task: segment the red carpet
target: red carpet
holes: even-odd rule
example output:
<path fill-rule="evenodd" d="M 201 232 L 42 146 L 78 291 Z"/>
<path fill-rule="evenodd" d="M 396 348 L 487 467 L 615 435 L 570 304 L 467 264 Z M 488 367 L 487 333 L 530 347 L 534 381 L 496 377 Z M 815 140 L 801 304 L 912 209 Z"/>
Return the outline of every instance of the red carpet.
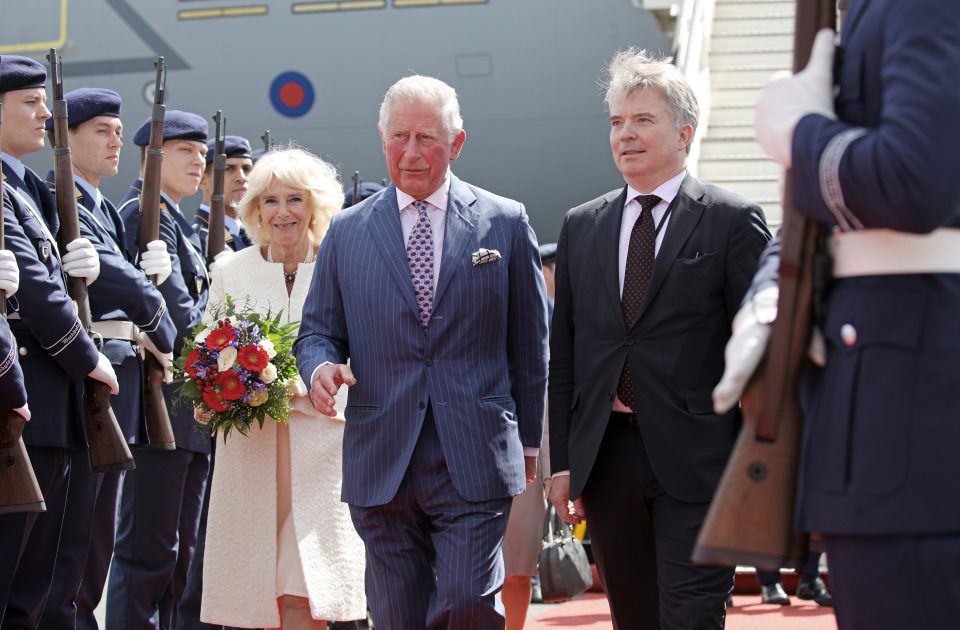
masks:
<path fill-rule="evenodd" d="M 726 629 L 734 630 L 836 630 L 836 623 L 831 609 L 818 607 L 815 603 L 792 599 L 793 605 L 786 607 L 760 604 L 758 595 L 738 595 L 734 597 L 734 606 L 728 610 Z M 525 626 L 527 630 L 570 628 L 597 630 L 610 630 L 612 626 L 605 596 L 597 593 L 588 593 L 576 600 L 556 605 L 528 620 Z"/>

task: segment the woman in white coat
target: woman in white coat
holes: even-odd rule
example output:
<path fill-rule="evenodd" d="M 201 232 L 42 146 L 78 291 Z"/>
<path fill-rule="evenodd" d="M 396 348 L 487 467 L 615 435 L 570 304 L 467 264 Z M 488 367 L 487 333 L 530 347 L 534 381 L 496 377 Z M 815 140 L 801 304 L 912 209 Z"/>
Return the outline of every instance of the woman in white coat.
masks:
<path fill-rule="evenodd" d="M 326 621 L 362 619 L 367 615 L 364 591 L 364 548 L 352 525 L 347 506 L 340 501 L 343 415 L 331 418 L 316 413 L 301 382 L 287 426 L 268 419 L 261 429 L 252 426 L 248 437 L 233 432 L 225 443 L 218 439 L 208 519 L 201 613 L 201 621 L 220 625 L 263 628 L 326 628 Z M 258 161 L 251 174 L 247 193 L 238 207 L 241 220 L 257 246 L 246 248 L 214 267 L 207 318 L 231 296 L 239 307 L 248 306 L 262 313 L 282 311 L 284 321 L 299 321 L 313 271 L 316 251 L 334 212 L 341 208 L 344 197 L 335 169 L 315 156 L 300 149 L 273 150 Z"/>

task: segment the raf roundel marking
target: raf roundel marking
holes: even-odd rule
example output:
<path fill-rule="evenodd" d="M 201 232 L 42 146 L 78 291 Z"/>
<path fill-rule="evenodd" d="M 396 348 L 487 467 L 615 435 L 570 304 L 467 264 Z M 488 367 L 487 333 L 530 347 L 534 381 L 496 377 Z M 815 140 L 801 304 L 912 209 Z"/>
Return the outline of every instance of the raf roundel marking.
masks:
<path fill-rule="evenodd" d="M 311 81 L 303 74 L 295 71 L 289 71 L 279 74 L 270 85 L 270 99 L 273 106 L 280 114 L 293 118 L 300 117 L 306 114 L 313 106 L 315 94 Z"/>

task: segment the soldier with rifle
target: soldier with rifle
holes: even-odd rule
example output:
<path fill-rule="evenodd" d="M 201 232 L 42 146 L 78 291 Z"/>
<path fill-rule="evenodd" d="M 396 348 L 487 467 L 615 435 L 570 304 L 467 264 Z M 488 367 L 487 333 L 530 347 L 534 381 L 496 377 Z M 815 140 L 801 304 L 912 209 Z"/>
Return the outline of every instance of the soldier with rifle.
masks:
<path fill-rule="evenodd" d="M 11 514 L 0 516 L 0 603 L 4 626 L 36 628 L 51 584 L 65 508 L 71 468 L 71 451 L 84 449 L 84 380 L 89 377 L 107 384 L 114 395 L 118 392 L 117 379 L 109 360 L 83 330 L 75 306 L 67 294 L 64 273 L 92 282 L 99 275 L 99 259 L 88 239 L 79 238 L 70 242 L 62 253 L 57 243 L 59 220 L 50 194 L 38 176 L 24 166 L 19 158 L 44 147 L 44 122 L 51 116 L 45 105 L 46 70 L 41 64 L 28 58 L 4 55 L 0 60 L 0 97 L 4 106 L 5 120 L 0 137 L 3 148 L 5 247 L 14 253 L 21 273 L 19 292 L 8 301 L 10 326 L 15 337 L 28 395 L 33 404 L 31 421 L 26 426 L 23 437 L 46 503 L 47 512 L 39 515 Z"/>
<path fill-rule="evenodd" d="M 177 607 L 184 589 L 195 546 L 200 508 L 209 470 L 210 437 L 195 430 L 192 407 L 185 405 L 173 406 L 177 386 L 169 384 L 162 386 L 175 438 L 175 450 L 141 450 L 136 453 L 137 470 L 125 478 L 121 497 L 117 539 L 109 581 L 107 626 L 122 628 L 153 626 L 175 628 Z M 176 329 L 175 354 L 180 352 L 183 340 L 201 320 L 206 305 L 208 285 L 206 262 L 195 234 L 178 206 L 183 199 L 196 193 L 206 163 L 208 124 L 202 116 L 177 110 L 164 111 L 164 84 L 161 58 L 153 114 L 137 131 L 132 141 L 141 148 L 143 177 L 130 188 L 140 193 L 126 201 L 120 208 L 129 249 L 145 249 L 150 232 L 159 234 L 172 261 L 172 275 L 158 287 L 165 300 Z M 149 529 L 151 536 L 139 535 Z"/>
<path fill-rule="evenodd" d="M 766 152 L 789 171 L 793 181 L 786 194 L 795 212 L 818 227 L 832 255 L 831 278 L 813 297 L 824 344 L 804 366 L 798 394 L 804 422 L 795 521 L 800 530 L 823 533 L 830 564 L 830 577 L 840 629 L 960 628 L 960 581 L 954 569 L 960 564 L 960 502 L 956 501 L 960 442 L 960 338 L 955 327 L 960 304 L 960 183 L 956 170 L 960 148 L 960 14 L 955 5 L 934 0 L 851 0 L 838 48 L 831 32 L 817 37 L 806 71 L 770 84 L 761 95 L 755 120 L 758 139 Z M 765 254 L 727 348 L 728 366 L 714 396 L 719 411 L 734 406 L 769 341 L 772 349 L 779 340 L 770 336 L 770 321 L 796 317 L 795 312 L 777 305 L 777 294 L 798 271 L 787 256 L 790 224 Z M 786 331 L 802 339 L 809 330 Z"/>
<path fill-rule="evenodd" d="M 137 447 L 148 445 L 144 414 L 141 352 L 152 352 L 161 362 L 168 361 L 176 331 L 160 292 L 146 277 L 155 274 L 165 281 L 171 272 L 170 256 L 161 240 L 136 262 L 137 252 L 128 246 L 122 221 L 114 205 L 100 191 L 101 180 L 117 175 L 123 127 L 120 117 L 121 99 L 115 91 L 99 88 L 81 88 L 66 94 L 68 139 L 75 194 L 80 233 L 94 244 L 101 262 L 99 281 L 88 290 L 93 330 L 103 338 L 103 352 L 112 362 L 120 383 L 120 394 L 110 401 L 126 442 Z M 124 471 L 110 471 L 96 475 L 74 460 L 64 526 L 61 536 L 54 581 L 41 622 L 52 627 L 97 628 L 94 612 L 102 596 L 116 535 L 116 508 Z M 51 172 L 47 178 L 52 187 L 70 174 Z M 47 121 L 48 132 L 53 130 L 54 118 Z"/>
<path fill-rule="evenodd" d="M 253 166 L 252 150 L 249 142 L 245 137 L 234 135 L 224 135 L 224 153 L 226 157 L 225 171 L 223 175 L 224 224 L 225 231 L 224 238 L 227 249 L 235 252 L 250 246 L 251 242 L 237 216 L 237 207 L 246 190 L 246 185 Z M 215 147 L 212 141 L 208 142 L 207 163 L 200 185 L 203 195 L 203 200 L 195 214 L 192 227 L 200 239 L 203 253 L 207 255 L 207 237 L 214 184 L 214 163 Z"/>

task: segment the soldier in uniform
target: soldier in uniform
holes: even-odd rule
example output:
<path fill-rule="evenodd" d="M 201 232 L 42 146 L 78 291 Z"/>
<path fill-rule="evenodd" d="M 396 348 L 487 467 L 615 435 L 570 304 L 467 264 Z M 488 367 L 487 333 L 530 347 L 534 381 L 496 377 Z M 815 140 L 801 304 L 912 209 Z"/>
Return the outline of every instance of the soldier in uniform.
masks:
<path fill-rule="evenodd" d="M 0 606 L 4 626 L 36 629 L 51 585 L 70 477 L 72 451 L 84 448 L 82 395 L 84 379 L 88 376 L 108 384 L 113 394 L 119 393 L 113 366 L 83 330 L 65 288 L 64 273 L 94 282 L 99 274 L 99 259 L 89 240 L 81 238 L 68 243 L 62 257 L 55 238 L 60 223 L 51 198 L 42 180 L 19 160 L 23 156 L 44 148 L 44 122 L 51 116 L 45 105 L 45 69 L 40 63 L 24 57 L 4 56 L 0 59 L 0 90 L 5 116 L 0 142 L 3 148 L 5 247 L 14 253 L 20 273 L 20 289 L 8 302 L 8 318 L 16 343 L 28 396 L 33 402 L 33 420 L 26 425 L 23 437 L 48 509 L 45 513 L 0 515 Z"/>
<path fill-rule="evenodd" d="M 226 135 L 225 140 L 226 168 L 224 176 L 224 210 L 225 242 L 228 250 L 237 251 L 249 246 L 251 242 L 237 216 L 237 206 L 246 190 L 246 186 L 253 163 L 251 146 L 248 140 L 242 136 Z M 211 197 L 213 192 L 215 140 L 208 141 L 207 163 L 200 186 L 203 193 L 203 200 L 195 214 L 192 227 L 199 237 L 205 256 Z"/>
<path fill-rule="evenodd" d="M 177 386 L 170 384 L 163 387 L 178 448 L 174 451 L 142 450 L 135 452 L 137 469 L 124 478 L 117 537 L 109 582 L 107 626 L 119 628 L 171 628 L 176 626 L 176 609 L 183 592 L 196 541 L 199 514 L 209 467 L 210 437 L 194 430 L 193 409 L 188 405 L 173 406 Z M 178 207 L 182 199 L 196 193 L 204 169 L 208 126 L 203 116 L 171 109 L 166 113 L 160 183 L 161 195 L 160 235 L 172 260 L 172 274 L 159 286 L 176 329 L 175 353 L 180 353 L 183 337 L 192 336 L 192 328 L 200 322 L 207 302 L 208 277 L 199 241 Z M 141 217 L 139 196 L 127 200 L 120 208 L 129 249 L 135 250 Z M 150 123 L 148 119 L 134 135 L 134 143 L 142 148 L 149 144 Z M 142 181 L 138 180 L 131 190 L 142 190 Z"/>
<path fill-rule="evenodd" d="M 121 96 L 108 89 L 82 88 L 64 95 L 68 106 L 68 128 L 81 234 L 93 243 L 100 257 L 100 273 L 97 283 L 90 287 L 89 298 L 94 330 L 103 338 L 103 353 L 110 359 L 120 382 L 121 393 L 110 402 L 126 440 L 132 445 L 146 444 L 143 405 L 141 349 L 155 353 L 162 364 L 169 361 L 176 332 L 160 291 L 146 277 L 154 274 L 164 281 L 171 274 L 171 260 L 164 243 L 158 240 L 141 256 L 128 246 L 122 221 L 115 207 L 99 190 L 101 179 L 117 175 L 123 126 L 120 120 Z M 86 464 L 86 452 L 74 450 L 66 513 L 51 591 L 40 623 L 45 627 L 98 628 L 93 614 L 102 596 L 116 535 L 116 511 L 123 471 L 93 474 Z M 53 129 L 53 119 L 47 121 L 48 133 Z M 47 178 L 53 192 L 53 172 Z"/>
<path fill-rule="evenodd" d="M 956 501 L 960 442 L 960 339 L 956 324 L 960 298 L 960 181 L 955 174 L 960 151 L 960 13 L 955 4 L 932 0 L 851 0 L 839 47 L 835 52 L 832 32 L 818 37 L 806 71 L 768 85 L 757 106 L 757 138 L 768 154 L 793 173 L 792 207 L 829 230 L 834 264 L 821 328 L 825 345 L 807 369 L 799 391 L 804 425 L 796 512 L 800 529 L 824 533 L 840 629 L 960 628 L 960 502 Z M 779 249 L 766 251 L 749 298 L 737 316 L 727 352 L 727 370 L 713 397 L 718 408 L 734 406 L 767 341 L 776 307 Z"/>

